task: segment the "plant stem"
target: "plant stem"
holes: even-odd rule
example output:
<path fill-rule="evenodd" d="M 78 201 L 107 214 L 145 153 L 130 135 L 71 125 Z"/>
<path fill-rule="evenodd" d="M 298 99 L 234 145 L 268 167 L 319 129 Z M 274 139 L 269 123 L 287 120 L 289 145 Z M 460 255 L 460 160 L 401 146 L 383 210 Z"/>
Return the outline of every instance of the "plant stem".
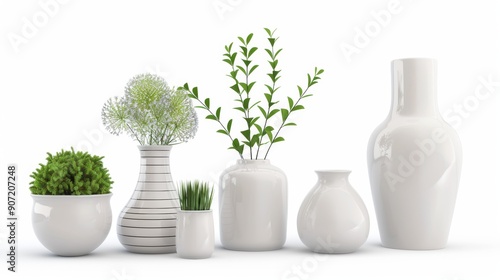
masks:
<path fill-rule="evenodd" d="M 276 140 L 281 130 L 284 126 L 286 123 L 287 118 L 288 120 L 289 114 L 288 117 L 282 120 L 282 122 L 274 137 L 270 143 L 270 144 L 265 154 L 264 159 L 266 159 L 271 148 L 274 143 L 274 140 Z M 293 110 L 293 108 L 295 108 L 306 94 L 309 89 L 311 86 L 312 85 L 308 85 L 308 86 L 303 93 L 297 100 L 290 111 L 291 113 Z"/>
<path fill-rule="evenodd" d="M 234 140 L 232 136 L 230 134 L 225 125 L 221 122 L 219 118 L 216 118 L 216 120 L 221 126 L 226 133 L 226 135 L 230 138 L 231 142 L 231 144 Z M 208 111 L 210 115 L 215 116 L 216 116 L 211 110 L 211 109 L 206 106 L 199 98 L 194 98 L 200 103 L 201 103 L 203 108 Z M 243 155 L 240 152 L 239 154 L 241 159 L 244 159 Z M 190 90 L 189 92 L 192 94 L 192 93 Z"/>

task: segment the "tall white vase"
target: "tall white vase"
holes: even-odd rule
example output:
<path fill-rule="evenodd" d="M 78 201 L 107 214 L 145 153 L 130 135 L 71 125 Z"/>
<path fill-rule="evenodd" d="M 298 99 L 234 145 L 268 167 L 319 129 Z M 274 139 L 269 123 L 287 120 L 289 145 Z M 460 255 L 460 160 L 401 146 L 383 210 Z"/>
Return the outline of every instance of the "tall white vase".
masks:
<path fill-rule="evenodd" d="M 460 175 L 462 158 L 461 146 L 458 135 L 443 119 L 439 112 L 437 102 L 437 60 L 422 58 L 392 60 L 392 108 L 386 120 L 376 128 L 369 140 L 367 158 L 373 198 L 383 246 L 400 249 L 439 249 L 446 246 L 454 210 Z"/>
<path fill-rule="evenodd" d="M 356 251 L 366 240 L 368 236 L 370 225 L 368 213 L 364 203 L 361 198 L 351 185 L 348 179 L 350 171 L 346 170 L 324 170 L 316 172 L 318 176 L 318 181 L 305 198 L 301 205 L 297 219 L 297 228 L 300 239 L 311 250 L 318 253 L 348 253 Z"/>
<path fill-rule="evenodd" d="M 140 172 L 135 191 L 128 203 L 123 209 L 117 221 L 117 232 L 119 240 L 128 251 L 136 253 L 172 253 L 176 252 L 176 226 L 177 210 L 180 209 L 177 190 L 174 185 L 170 171 L 170 156 L 171 146 L 155 146 L 138 146 L 140 153 Z"/>
<path fill-rule="evenodd" d="M 219 192 L 220 230 L 221 242 L 224 248 L 232 250 L 249 251 L 263 251 L 281 249 L 286 240 L 287 220 L 287 179 L 285 174 L 278 168 L 272 165 L 269 160 L 239 160 L 235 165 L 225 170 L 220 177 Z"/>

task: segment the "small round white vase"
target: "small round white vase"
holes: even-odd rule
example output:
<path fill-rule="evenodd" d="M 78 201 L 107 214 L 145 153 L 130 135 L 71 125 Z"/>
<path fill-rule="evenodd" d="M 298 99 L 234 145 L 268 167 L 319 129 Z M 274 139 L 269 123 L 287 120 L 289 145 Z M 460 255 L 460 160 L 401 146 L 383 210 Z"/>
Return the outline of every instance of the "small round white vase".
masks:
<path fill-rule="evenodd" d="M 177 215 L 176 240 L 177 253 L 181 258 L 198 259 L 208 258 L 214 253 L 214 229 L 213 214 L 212 210 L 202 211 L 189 211 L 179 210 Z"/>
<path fill-rule="evenodd" d="M 348 178 L 350 171 L 344 170 L 325 170 L 316 172 L 318 176 L 318 180 L 316 184 L 308 194 L 301 205 L 298 215 L 297 222 L 297 228 L 301 241 L 311 250 L 318 253 L 350 253 L 355 251 L 364 244 L 368 236 L 370 224 L 367 210 L 364 203 L 358 194 L 349 183 Z"/>

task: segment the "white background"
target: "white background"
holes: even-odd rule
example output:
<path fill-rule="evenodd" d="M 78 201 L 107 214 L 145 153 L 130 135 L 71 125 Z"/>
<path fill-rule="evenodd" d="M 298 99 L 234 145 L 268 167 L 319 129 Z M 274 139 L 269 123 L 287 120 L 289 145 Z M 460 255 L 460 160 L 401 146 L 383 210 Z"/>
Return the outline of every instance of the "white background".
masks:
<path fill-rule="evenodd" d="M 75 1 L 59 2 L 41 1 L 2 1 L 0 5 L 0 23 L 1 169 L 6 171 L 7 163 L 17 163 L 19 168 L 19 261 L 17 274 L 7 272 L 6 264 L 0 266 L 2 279 L 136 279 L 216 278 L 225 279 L 428 279 L 450 280 L 498 279 L 500 252 L 499 162 L 500 78 L 499 72 L 500 6 L 493 1 L 387 1 L 255 1 L 233 0 L 177 1 Z M 283 250 L 255 253 L 226 251 L 218 246 L 212 258 L 196 261 L 180 259 L 175 255 L 139 255 L 127 253 L 117 241 L 115 227 L 116 217 L 131 195 L 137 179 L 139 155 L 135 143 L 126 136 L 116 137 L 107 133 L 101 125 L 100 112 L 103 104 L 109 97 L 122 94 L 127 80 L 138 73 L 151 72 L 164 76 L 171 85 L 181 85 L 186 82 L 199 87 L 201 95 L 212 98 L 213 103 L 230 108 L 233 97 L 229 89 L 228 68 L 221 60 L 225 45 L 251 32 L 255 33 L 254 39 L 261 47 L 265 37 L 263 27 L 278 28 L 279 46 L 284 48 L 280 58 L 282 73 L 281 96 L 296 95 L 296 83 L 305 83 L 305 74 L 316 66 L 326 69 L 321 82 L 313 88 L 313 97 L 305 101 L 305 110 L 291 116 L 299 125 L 282 132 L 286 140 L 272 148 L 269 159 L 287 173 L 289 182 L 289 226 L 287 242 Z M 436 251 L 402 251 L 381 248 L 366 167 L 366 145 L 371 132 L 388 114 L 390 102 L 390 60 L 403 57 L 433 57 L 439 60 L 439 107 L 457 129 L 462 141 L 464 154 L 463 173 L 448 248 Z M 112 229 L 104 244 L 87 257 L 63 258 L 52 255 L 37 240 L 31 228 L 30 214 L 29 175 L 45 158 L 46 152 L 55 152 L 72 146 L 105 156 L 105 162 L 114 180 L 112 206 L 114 217 Z M 300 203 L 316 180 L 313 170 L 321 168 L 352 169 L 351 183 L 363 198 L 369 210 L 372 225 L 368 241 L 358 252 L 346 255 L 316 255 L 308 252 L 297 237 L 295 220 Z M 218 174 L 237 158 L 237 153 L 226 149 L 230 141 L 214 131 L 218 129 L 215 123 L 204 119 L 200 111 L 200 127 L 195 139 L 174 148 L 172 156 L 174 180 L 198 178 L 216 183 Z M 374 15 L 387 8 L 393 4 L 391 16 L 382 24 L 377 22 Z M 6 226 L 0 226 L 1 254 L 6 255 Z M 340 49 L 344 44 L 357 48 L 355 53 L 347 55 Z M 494 86 L 487 92 L 480 78 L 493 81 Z M 6 191 L 0 191 L 1 209 L 6 208 Z M 474 94 L 477 89 L 490 95 L 479 100 Z M 360 32 L 368 32 L 370 37 L 354 42 Z M 261 68 L 265 69 L 264 53 L 259 53 Z M 226 109 L 224 116 L 237 116 L 234 111 Z M 465 105 L 461 116 L 454 112 Z"/>

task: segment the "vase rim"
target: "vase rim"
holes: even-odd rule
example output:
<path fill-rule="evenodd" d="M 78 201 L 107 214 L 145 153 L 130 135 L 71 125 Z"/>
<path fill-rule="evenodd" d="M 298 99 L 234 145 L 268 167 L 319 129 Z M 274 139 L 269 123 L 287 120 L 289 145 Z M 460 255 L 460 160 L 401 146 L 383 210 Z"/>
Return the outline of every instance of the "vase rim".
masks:
<path fill-rule="evenodd" d="M 314 171 L 317 173 L 326 173 L 333 174 L 331 173 L 340 174 L 348 174 L 352 172 L 351 170 L 343 169 L 319 169 Z"/>
<path fill-rule="evenodd" d="M 34 198 L 68 198 L 72 199 L 83 198 L 91 198 L 104 197 L 108 197 L 113 195 L 113 193 L 110 193 L 106 194 L 100 194 L 82 195 L 43 195 L 29 194 Z"/>
<path fill-rule="evenodd" d="M 238 159 L 238 162 L 241 163 L 246 163 L 251 162 L 255 163 L 260 162 L 270 162 L 270 160 L 268 159 Z"/>
<path fill-rule="evenodd" d="M 172 145 L 137 145 L 138 149 L 141 150 L 163 150 L 167 151 L 172 149 Z"/>
<path fill-rule="evenodd" d="M 437 62 L 437 60 L 436 58 L 428 57 L 403 57 L 405 58 L 401 58 L 393 59 L 392 62 L 401 61 L 433 61 Z"/>
<path fill-rule="evenodd" d="M 184 210 L 178 209 L 178 212 L 181 213 L 208 213 L 213 212 L 213 209 L 207 210 Z"/>

